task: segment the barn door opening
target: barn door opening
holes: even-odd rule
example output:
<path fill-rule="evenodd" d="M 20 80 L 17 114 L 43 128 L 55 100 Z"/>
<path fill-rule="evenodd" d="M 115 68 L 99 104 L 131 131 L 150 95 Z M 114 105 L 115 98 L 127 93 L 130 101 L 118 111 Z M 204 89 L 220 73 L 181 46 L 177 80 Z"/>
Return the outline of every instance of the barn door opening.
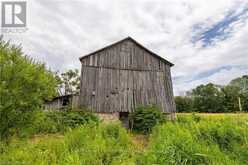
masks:
<path fill-rule="evenodd" d="M 64 97 L 62 100 L 62 106 L 68 106 L 70 103 L 69 97 Z"/>
<path fill-rule="evenodd" d="M 119 119 L 122 123 L 123 127 L 128 128 L 129 128 L 129 120 L 128 115 L 129 117 L 129 112 L 120 112 L 119 115 Z"/>

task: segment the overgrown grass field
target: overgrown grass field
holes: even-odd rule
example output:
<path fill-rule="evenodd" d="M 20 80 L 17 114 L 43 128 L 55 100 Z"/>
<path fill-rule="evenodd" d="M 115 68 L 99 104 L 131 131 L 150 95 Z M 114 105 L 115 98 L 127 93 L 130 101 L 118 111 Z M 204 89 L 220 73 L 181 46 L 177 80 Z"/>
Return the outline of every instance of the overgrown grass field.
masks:
<path fill-rule="evenodd" d="M 223 118 L 238 119 L 241 119 L 248 120 L 248 113 L 177 113 L 177 117 L 192 117 L 192 115 L 196 114 L 196 115 L 204 118 L 208 118 L 212 119 L 214 118 L 218 119 Z"/>
<path fill-rule="evenodd" d="M 8 165 L 19 164 L 31 165 L 38 164 L 72 164 L 91 165 L 126 164 L 130 165 L 134 164 L 143 165 L 157 164 L 180 165 L 184 165 L 188 164 L 193 165 L 207 164 L 220 165 L 244 165 L 248 164 L 248 114 L 177 114 L 177 121 L 166 121 L 165 123 L 156 125 L 150 134 L 144 135 L 138 135 L 126 130 L 118 123 L 88 122 L 62 132 L 52 133 L 54 132 L 46 132 L 46 134 L 40 134 L 25 138 L 18 138 L 13 137 L 8 144 L 4 143 L 0 143 L 0 164 L 10 164 Z"/>

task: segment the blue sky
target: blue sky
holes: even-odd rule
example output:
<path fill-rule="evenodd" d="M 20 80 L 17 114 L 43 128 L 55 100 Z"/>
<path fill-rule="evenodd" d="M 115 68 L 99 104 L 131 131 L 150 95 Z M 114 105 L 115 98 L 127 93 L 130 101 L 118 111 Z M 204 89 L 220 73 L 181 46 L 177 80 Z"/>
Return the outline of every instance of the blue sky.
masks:
<path fill-rule="evenodd" d="M 213 45 L 216 42 L 230 38 L 235 31 L 235 29 L 233 29 L 232 24 L 236 23 L 237 22 L 241 22 L 245 23 L 247 22 L 248 14 L 248 5 L 241 8 L 240 8 L 236 6 L 234 8 L 227 12 L 223 19 L 222 19 L 217 22 L 211 27 L 204 29 L 201 26 L 201 24 L 198 24 L 194 26 L 193 30 L 197 32 L 198 30 L 199 32 L 199 33 L 192 37 L 192 42 L 195 43 L 200 41 L 202 42 L 202 46 L 205 47 Z"/>
<path fill-rule="evenodd" d="M 248 66 L 244 65 L 237 66 L 225 65 L 226 66 L 222 66 L 217 68 L 210 69 L 208 70 L 209 71 L 201 72 L 197 74 L 190 80 L 185 81 L 186 83 L 190 83 L 195 81 L 198 80 L 205 79 L 212 76 L 213 75 L 222 71 L 226 71 L 227 73 L 233 69 L 237 69 L 248 73 Z M 228 75 L 224 75 L 222 76 L 226 76 Z"/>
<path fill-rule="evenodd" d="M 240 0 L 158 0 L 139 0 L 135 1 L 131 0 L 107 0 L 103 1 L 95 0 L 75 0 L 71 1 L 65 0 L 27 0 L 27 32 L 20 34 L 4 34 L 4 38 L 18 44 L 22 43 L 24 52 L 30 56 L 38 60 L 46 63 L 48 67 L 55 71 L 64 71 L 72 68 L 76 68 L 80 69 L 80 63 L 78 58 L 95 50 L 122 39 L 128 36 L 132 37 L 145 46 L 175 64 L 172 68 L 173 85 L 175 95 L 183 94 L 184 92 L 193 88 L 200 84 L 205 84 L 210 82 L 222 85 L 226 84 L 232 79 L 248 73 L 248 5 L 248 1 Z"/>

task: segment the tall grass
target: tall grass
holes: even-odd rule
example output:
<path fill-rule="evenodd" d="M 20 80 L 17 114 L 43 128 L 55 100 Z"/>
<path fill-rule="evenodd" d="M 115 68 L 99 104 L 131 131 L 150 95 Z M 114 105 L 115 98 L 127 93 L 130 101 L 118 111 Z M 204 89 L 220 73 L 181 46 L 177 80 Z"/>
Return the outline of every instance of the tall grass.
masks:
<path fill-rule="evenodd" d="M 204 118 L 193 115 L 193 116 L 184 118 L 184 117 L 179 118 L 179 121 L 175 123 L 170 122 L 156 127 L 150 137 L 150 143 L 146 152 L 139 158 L 140 164 L 192 164 L 228 164 L 248 164 L 248 126 L 246 120 L 242 121 L 237 121 L 227 117 L 219 119 Z"/>
<path fill-rule="evenodd" d="M 131 163 L 135 160 L 132 160 L 133 156 L 132 148 L 131 142 L 125 129 L 121 127 L 121 125 L 117 123 L 111 124 L 103 124 L 99 126 L 95 124 L 91 124 L 83 125 L 71 131 L 69 131 L 65 134 L 64 138 L 59 138 L 54 137 L 42 139 L 39 143 L 30 144 L 29 142 L 17 141 L 12 142 L 10 146 L 6 149 L 2 151 L 0 158 L 1 162 L 0 164 L 23 164 L 27 165 L 40 164 L 80 164 L 84 165 L 101 164 L 120 164 Z"/>
<path fill-rule="evenodd" d="M 161 125 L 155 126 L 149 137 L 148 145 L 143 150 L 137 147 L 125 129 L 121 127 L 120 123 L 113 123 L 107 124 L 101 123 L 97 124 L 93 123 L 88 123 L 67 131 L 64 135 L 60 135 L 46 136 L 38 140 L 30 139 L 26 141 L 14 139 L 9 145 L 0 142 L 0 164 L 33 164 L 57 164 L 61 165 L 68 164 L 96 165 L 121 164 L 135 164 L 140 165 L 144 164 L 179 165 L 237 165 L 244 165 L 248 164 L 248 121 L 246 117 L 241 119 L 230 117 L 204 117 L 197 115 L 191 115 L 189 116 L 180 116 L 176 122 L 168 121 Z"/>

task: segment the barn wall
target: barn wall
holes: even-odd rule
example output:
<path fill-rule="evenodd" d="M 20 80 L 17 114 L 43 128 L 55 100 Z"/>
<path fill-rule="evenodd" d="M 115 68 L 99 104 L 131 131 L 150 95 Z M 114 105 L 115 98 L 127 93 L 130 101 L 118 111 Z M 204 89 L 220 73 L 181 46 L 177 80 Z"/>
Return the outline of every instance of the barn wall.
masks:
<path fill-rule="evenodd" d="M 79 95 L 73 95 L 71 101 L 71 103 L 72 109 L 75 109 L 79 107 Z"/>
<path fill-rule="evenodd" d="M 56 100 L 46 102 L 44 105 L 44 109 L 47 110 L 60 109 L 62 106 L 62 101 L 58 99 L 54 99 Z"/>
<path fill-rule="evenodd" d="M 69 100 L 69 101 L 68 105 L 65 105 L 67 106 L 71 106 L 73 108 L 78 108 L 79 106 L 79 96 L 77 95 L 71 95 L 69 96 L 61 96 L 57 98 L 53 99 L 55 100 L 45 102 L 44 106 L 45 110 L 58 110 L 64 108 L 65 106 L 63 106 L 63 99 L 68 98 Z"/>
<path fill-rule="evenodd" d="M 80 97 L 80 105 L 86 107 L 96 112 L 132 112 L 137 105 L 156 104 L 161 108 L 163 112 L 173 112 L 175 109 L 170 71 L 170 66 L 139 47 L 134 43 L 130 41 L 126 41 L 124 42 L 85 58 L 82 61 Z"/>
<path fill-rule="evenodd" d="M 127 40 L 116 45 L 103 51 L 98 52 L 94 54 L 84 58 L 81 62 L 83 66 L 90 66 L 103 67 L 113 69 L 111 68 L 122 69 L 143 70 L 163 71 L 166 67 L 167 64 L 162 61 L 158 58 L 155 57 L 146 51 L 146 50 L 142 49 L 133 42 L 128 40 Z"/>
<path fill-rule="evenodd" d="M 176 107 L 174 97 L 173 91 L 173 87 L 171 75 L 171 71 L 170 66 L 166 65 L 166 67 L 164 69 L 165 78 L 164 81 L 167 98 L 168 106 L 170 110 L 170 112 L 174 112 L 171 117 L 174 118 L 175 118 Z"/>

